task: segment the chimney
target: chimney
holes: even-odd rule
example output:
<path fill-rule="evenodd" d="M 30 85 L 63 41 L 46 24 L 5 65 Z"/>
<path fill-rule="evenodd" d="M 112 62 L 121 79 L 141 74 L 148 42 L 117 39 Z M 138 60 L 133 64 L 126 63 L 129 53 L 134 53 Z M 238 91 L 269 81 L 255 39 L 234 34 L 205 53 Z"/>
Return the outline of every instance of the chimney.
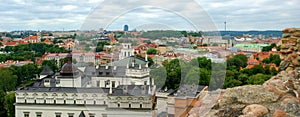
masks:
<path fill-rule="evenodd" d="M 127 90 L 127 86 L 126 84 L 123 88 L 123 94 L 127 94 L 128 93 Z"/>
<path fill-rule="evenodd" d="M 135 63 L 133 62 L 132 62 L 132 66 L 133 68 Z"/>
<path fill-rule="evenodd" d="M 110 81 L 109 85 L 110 83 L 109 88 L 110 86 L 109 93 L 110 94 L 112 94 L 112 84 L 111 86 L 112 83 Z"/>
<path fill-rule="evenodd" d="M 152 94 L 151 89 L 151 85 L 149 85 L 148 92 L 148 94 Z"/>
<path fill-rule="evenodd" d="M 146 62 L 145 67 L 148 68 L 148 62 Z"/>
<path fill-rule="evenodd" d="M 145 61 L 148 61 L 148 56 L 146 52 Z"/>

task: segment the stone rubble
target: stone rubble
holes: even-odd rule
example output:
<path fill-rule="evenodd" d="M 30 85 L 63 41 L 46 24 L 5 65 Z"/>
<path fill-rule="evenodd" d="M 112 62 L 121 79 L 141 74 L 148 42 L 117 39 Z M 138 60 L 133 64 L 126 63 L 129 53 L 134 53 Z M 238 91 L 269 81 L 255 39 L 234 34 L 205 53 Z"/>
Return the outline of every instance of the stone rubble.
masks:
<path fill-rule="evenodd" d="M 224 93 L 213 109 L 205 116 L 209 117 L 213 116 L 222 117 L 300 117 L 300 28 L 289 28 L 283 30 L 283 34 L 281 50 L 281 59 L 282 61 L 279 67 L 282 71 L 267 81 L 262 85 L 249 85 L 231 88 L 223 90 Z"/>

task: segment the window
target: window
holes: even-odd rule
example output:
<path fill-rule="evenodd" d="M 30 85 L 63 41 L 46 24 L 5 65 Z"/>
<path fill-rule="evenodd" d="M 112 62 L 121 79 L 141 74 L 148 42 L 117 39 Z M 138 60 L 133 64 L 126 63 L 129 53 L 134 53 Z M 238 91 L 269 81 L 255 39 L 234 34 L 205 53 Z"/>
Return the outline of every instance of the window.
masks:
<path fill-rule="evenodd" d="M 84 100 L 84 104 L 86 104 L 86 100 Z"/>
<path fill-rule="evenodd" d="M 44 105 L 46 102 L 46 100 L 44 100 Z"/>
<path fill-rule="evenodd" d="M 36 117 L 42 117 L 42 112 L 36 112 Z"/>
<path fill-rule="evenodd" d="M 55 117 L 61 117 L 61 112 L 56 112 L 55 115 Z"/>
<path fill-rule="evenodd" d="M 76 104 L 76 100 L 74 100 L 74 104 Z"/>
<path fill-rule="evenodd" d="M 66 100 L 64 100 L 64 104 L 66 104 Z"/>
<path fill-rule="evenodd" d="M 96 105 L 96 101 L 94 101 L 94 105 Z"/>
<path fill-rule="evenodd" d="M 27 100 L 25 98 L 25 103 L 27 103 Z"/>
<path fill-rule="evenodd" d="M 29 117 L 29 112 L 24 112 L 24 117 Z"/>
<path fill-rule="evenodd" d="M 93 113 L 89 113 L 89 117 L 95 117 L 95 114 Z"/>
<path fill-rule="evenodd" d="M 100 81 L 97 81 L 97 87 L 100 87 Z"/>
<path fill-rule="evenodd" d="M 54 104 L 56 104 L 56 100 L 54 100 Z"/>
<path fill-rule="evenodd" d="M 115 81 L 112 81 L 112 88 L 115 88 Z"/>
<path fill-rule="evenodd" d="M 118 107 L 120 107 L 120 104 L 118 104 Z"/>
<path fill-rule="evenodd" d="M 131 108 L 131 104 L 129 104 L 129 108 Z"/>
<path fill-rule="evenodd" d="M 34 103 L 36 103 L 36 100 L 34 100 Z"/>
<path fill-rule="evenodd" d="M 68 117 L 74 117 L 74 113 L 68 113 Z"/>
<path fill-rule="evenodd" d="M 140 108 L 142 108 L 142 104 L 140 104 Z"/>

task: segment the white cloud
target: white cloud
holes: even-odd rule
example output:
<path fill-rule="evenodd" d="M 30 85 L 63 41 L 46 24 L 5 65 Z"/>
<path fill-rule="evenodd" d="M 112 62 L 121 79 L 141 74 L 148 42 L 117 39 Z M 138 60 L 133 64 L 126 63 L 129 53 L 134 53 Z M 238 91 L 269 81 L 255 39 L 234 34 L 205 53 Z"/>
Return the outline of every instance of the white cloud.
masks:
<path fill-rule="evenodd" d="M 299 0 L 280 1 L 276 0 L 225 0 L 195 0 L 198 4 L 197 4 L 192 0 L 165 0 L 161 1 L 157 0 L 104 0 L 70 0 L 66 1 L 56 0 L 45 0 L 41 1 L 37 0 L 16 0 L 8 1 L 0 0 L 0 29 L 8 31 L 22 29 L 29 29 L 36 30 L 43 28 L 46 30 L 60 30 L 64 27 L 67 27 L 75 29 L 86 28 L 96 29 L 100 27 L 105 27 L 107 24 L 114 23 L 110 25 L 112 29 L 122 29 L 124 24 L 129 24 L 133 27 L 137 27 L 145 24 L 152 23 L 167 25 L 171 27 L 186 29 L 192 28 L 185 18 L 189 19 L 202 29 L 208 28 L 210 24 L 214 23 L 221 31 L 224 26 L 225 16 L 228 23 L 228 30 L 259 30 L 276 29 L 280 30 L 287 27 L 300 27 L 300 13 Z M 125 12 L 138 6 L 142 7 L 127 13 Z M 93 14 L 92 10 L 101 12 Z M 88 24 L 85 22 L 91 22 L 95 24 Z M 156 8 L 148 7 L 150 6 L 157 6 Z M 215 22 L 209 22 L 210 18 Z M 115 22 L 111 20 L 115 18 Z M 199 8 L 199 5 L 204 9 Z"/>

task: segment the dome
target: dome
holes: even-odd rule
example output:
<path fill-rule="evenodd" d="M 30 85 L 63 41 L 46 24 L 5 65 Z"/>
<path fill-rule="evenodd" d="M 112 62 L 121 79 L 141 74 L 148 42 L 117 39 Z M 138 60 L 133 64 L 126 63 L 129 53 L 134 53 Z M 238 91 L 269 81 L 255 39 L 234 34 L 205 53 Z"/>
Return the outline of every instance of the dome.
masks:
<path fill-rule="evenodd" d="M 65 63 L 62 67 L 60 73 L 62 75 L 74 75 L 78 74 L 78 69 L 74 64 L 70 63 Z"/>

